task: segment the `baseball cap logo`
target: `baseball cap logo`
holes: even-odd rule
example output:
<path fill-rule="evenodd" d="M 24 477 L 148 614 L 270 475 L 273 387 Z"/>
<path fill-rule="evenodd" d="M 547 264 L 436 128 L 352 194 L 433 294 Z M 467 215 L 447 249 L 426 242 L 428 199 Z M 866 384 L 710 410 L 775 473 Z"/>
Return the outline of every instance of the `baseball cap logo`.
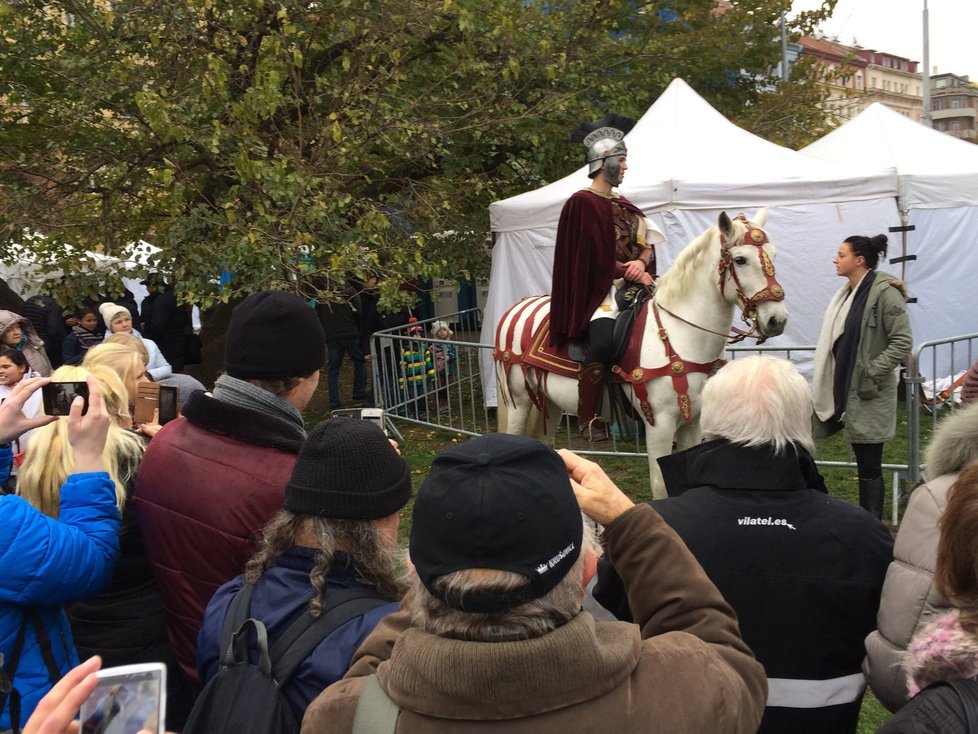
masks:
<path fill-rule="evenodd" d="M 576 546 L 576 544 L 572 542 L 566 547 L 548 561 L 537 566 L 536 569 L 537 573 L 541 575 L 552 569 L 558 564 L 574 550 Z"/>

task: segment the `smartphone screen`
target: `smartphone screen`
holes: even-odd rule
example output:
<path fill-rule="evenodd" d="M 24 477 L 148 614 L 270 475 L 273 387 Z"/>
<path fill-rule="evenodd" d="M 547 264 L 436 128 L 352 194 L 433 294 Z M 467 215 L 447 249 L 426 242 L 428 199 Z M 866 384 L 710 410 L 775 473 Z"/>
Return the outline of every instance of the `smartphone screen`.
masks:
<path fill-rule="evenodd" d="M 166 669 L 160 662 L 104 669 L 97 673 L 98 685 L 82 706 L 79 717 L 81 724 L 80 731 L 84 734 L 135 734 L 144 729 L 160 734 L 164 734 L 165 683 Z"/>
<path fill-rule="evenodd" d="M 42 387 L 42 399 L 45 414 L 53 416 L 68 416 L 71 405 L 76 396 L 81 396 L 84 400 L 82 415 L 86 414 L 88 409 L 88 400 L 89 394 L 87 382 L 52 382 Z"/>
<path fill-rule="evenodd" d="M 159 389 L 159 423 L 163 425 L 177 417 L 178 411 L 178 388 L 175 386 L 169 386 L 161 385 Z"/>

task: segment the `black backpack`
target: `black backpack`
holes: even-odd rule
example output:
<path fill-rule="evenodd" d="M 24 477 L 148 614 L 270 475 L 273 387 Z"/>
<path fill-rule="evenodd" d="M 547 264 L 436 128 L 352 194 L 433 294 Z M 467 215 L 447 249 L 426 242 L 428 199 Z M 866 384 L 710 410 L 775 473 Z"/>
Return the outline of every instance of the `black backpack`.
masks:
<path fill-rule="evenodd" d="M 360 586 L 328 591 L 322 615 L 316 619 L 306 612 L 290 626 L 269 651 L 266 628 L 261 621 L 249 617 L 250 600 L 254 590 L 254 584 L 246 584 L 236 595 L 230 605 L 222 628 L 221 639 L 222 664 L 219 672 L 207 683 L 195 704 L 183 729 L 183 734 L 299 734 L 300 723 L 282 692 L 283 687 L 302 663 L 323 640 L 339 626 L 370 610 L 390 602 L 372 589 Z M 249 634 L 253 629 L 257 639 L 258 663 L 249 662 Z"/>

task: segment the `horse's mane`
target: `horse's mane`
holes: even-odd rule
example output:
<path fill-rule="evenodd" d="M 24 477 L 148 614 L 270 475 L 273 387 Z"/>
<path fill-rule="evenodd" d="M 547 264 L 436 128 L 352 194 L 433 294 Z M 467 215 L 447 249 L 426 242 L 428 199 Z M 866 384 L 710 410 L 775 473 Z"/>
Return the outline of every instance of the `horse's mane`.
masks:
<path fill-rule="evenodd" d="M 657 281 L 656 291 L 660 298 L 668 299 L 679 297 L 687 288 L 694 272 L 703 264 L 703 260 L 712 254 L 710 246 L 718 232 L 718 228 L 714 226 L 708 229 L 684 248 L 670 267 Z"/>

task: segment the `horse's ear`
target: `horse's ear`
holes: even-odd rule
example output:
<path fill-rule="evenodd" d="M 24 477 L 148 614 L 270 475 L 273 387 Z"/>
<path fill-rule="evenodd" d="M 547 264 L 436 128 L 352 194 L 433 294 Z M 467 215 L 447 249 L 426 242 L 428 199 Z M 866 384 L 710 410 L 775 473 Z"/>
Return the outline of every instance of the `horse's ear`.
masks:
<path fill-rule="evenodd" d="M 733 229 L 731 220 L 724 210 L 721 212 L 718 218 L 718 226 L 720 231 L 723 236 L 729 239 L 733 236 Z"/>
<path fill-rule="evenodd" d="M 752 220 L 753 224 L 758 227 L 762 228 L 765 224 L 767 220 L 768 216 L 768 207 L 765 206 L 759 209 L 754 216 Z"/>

